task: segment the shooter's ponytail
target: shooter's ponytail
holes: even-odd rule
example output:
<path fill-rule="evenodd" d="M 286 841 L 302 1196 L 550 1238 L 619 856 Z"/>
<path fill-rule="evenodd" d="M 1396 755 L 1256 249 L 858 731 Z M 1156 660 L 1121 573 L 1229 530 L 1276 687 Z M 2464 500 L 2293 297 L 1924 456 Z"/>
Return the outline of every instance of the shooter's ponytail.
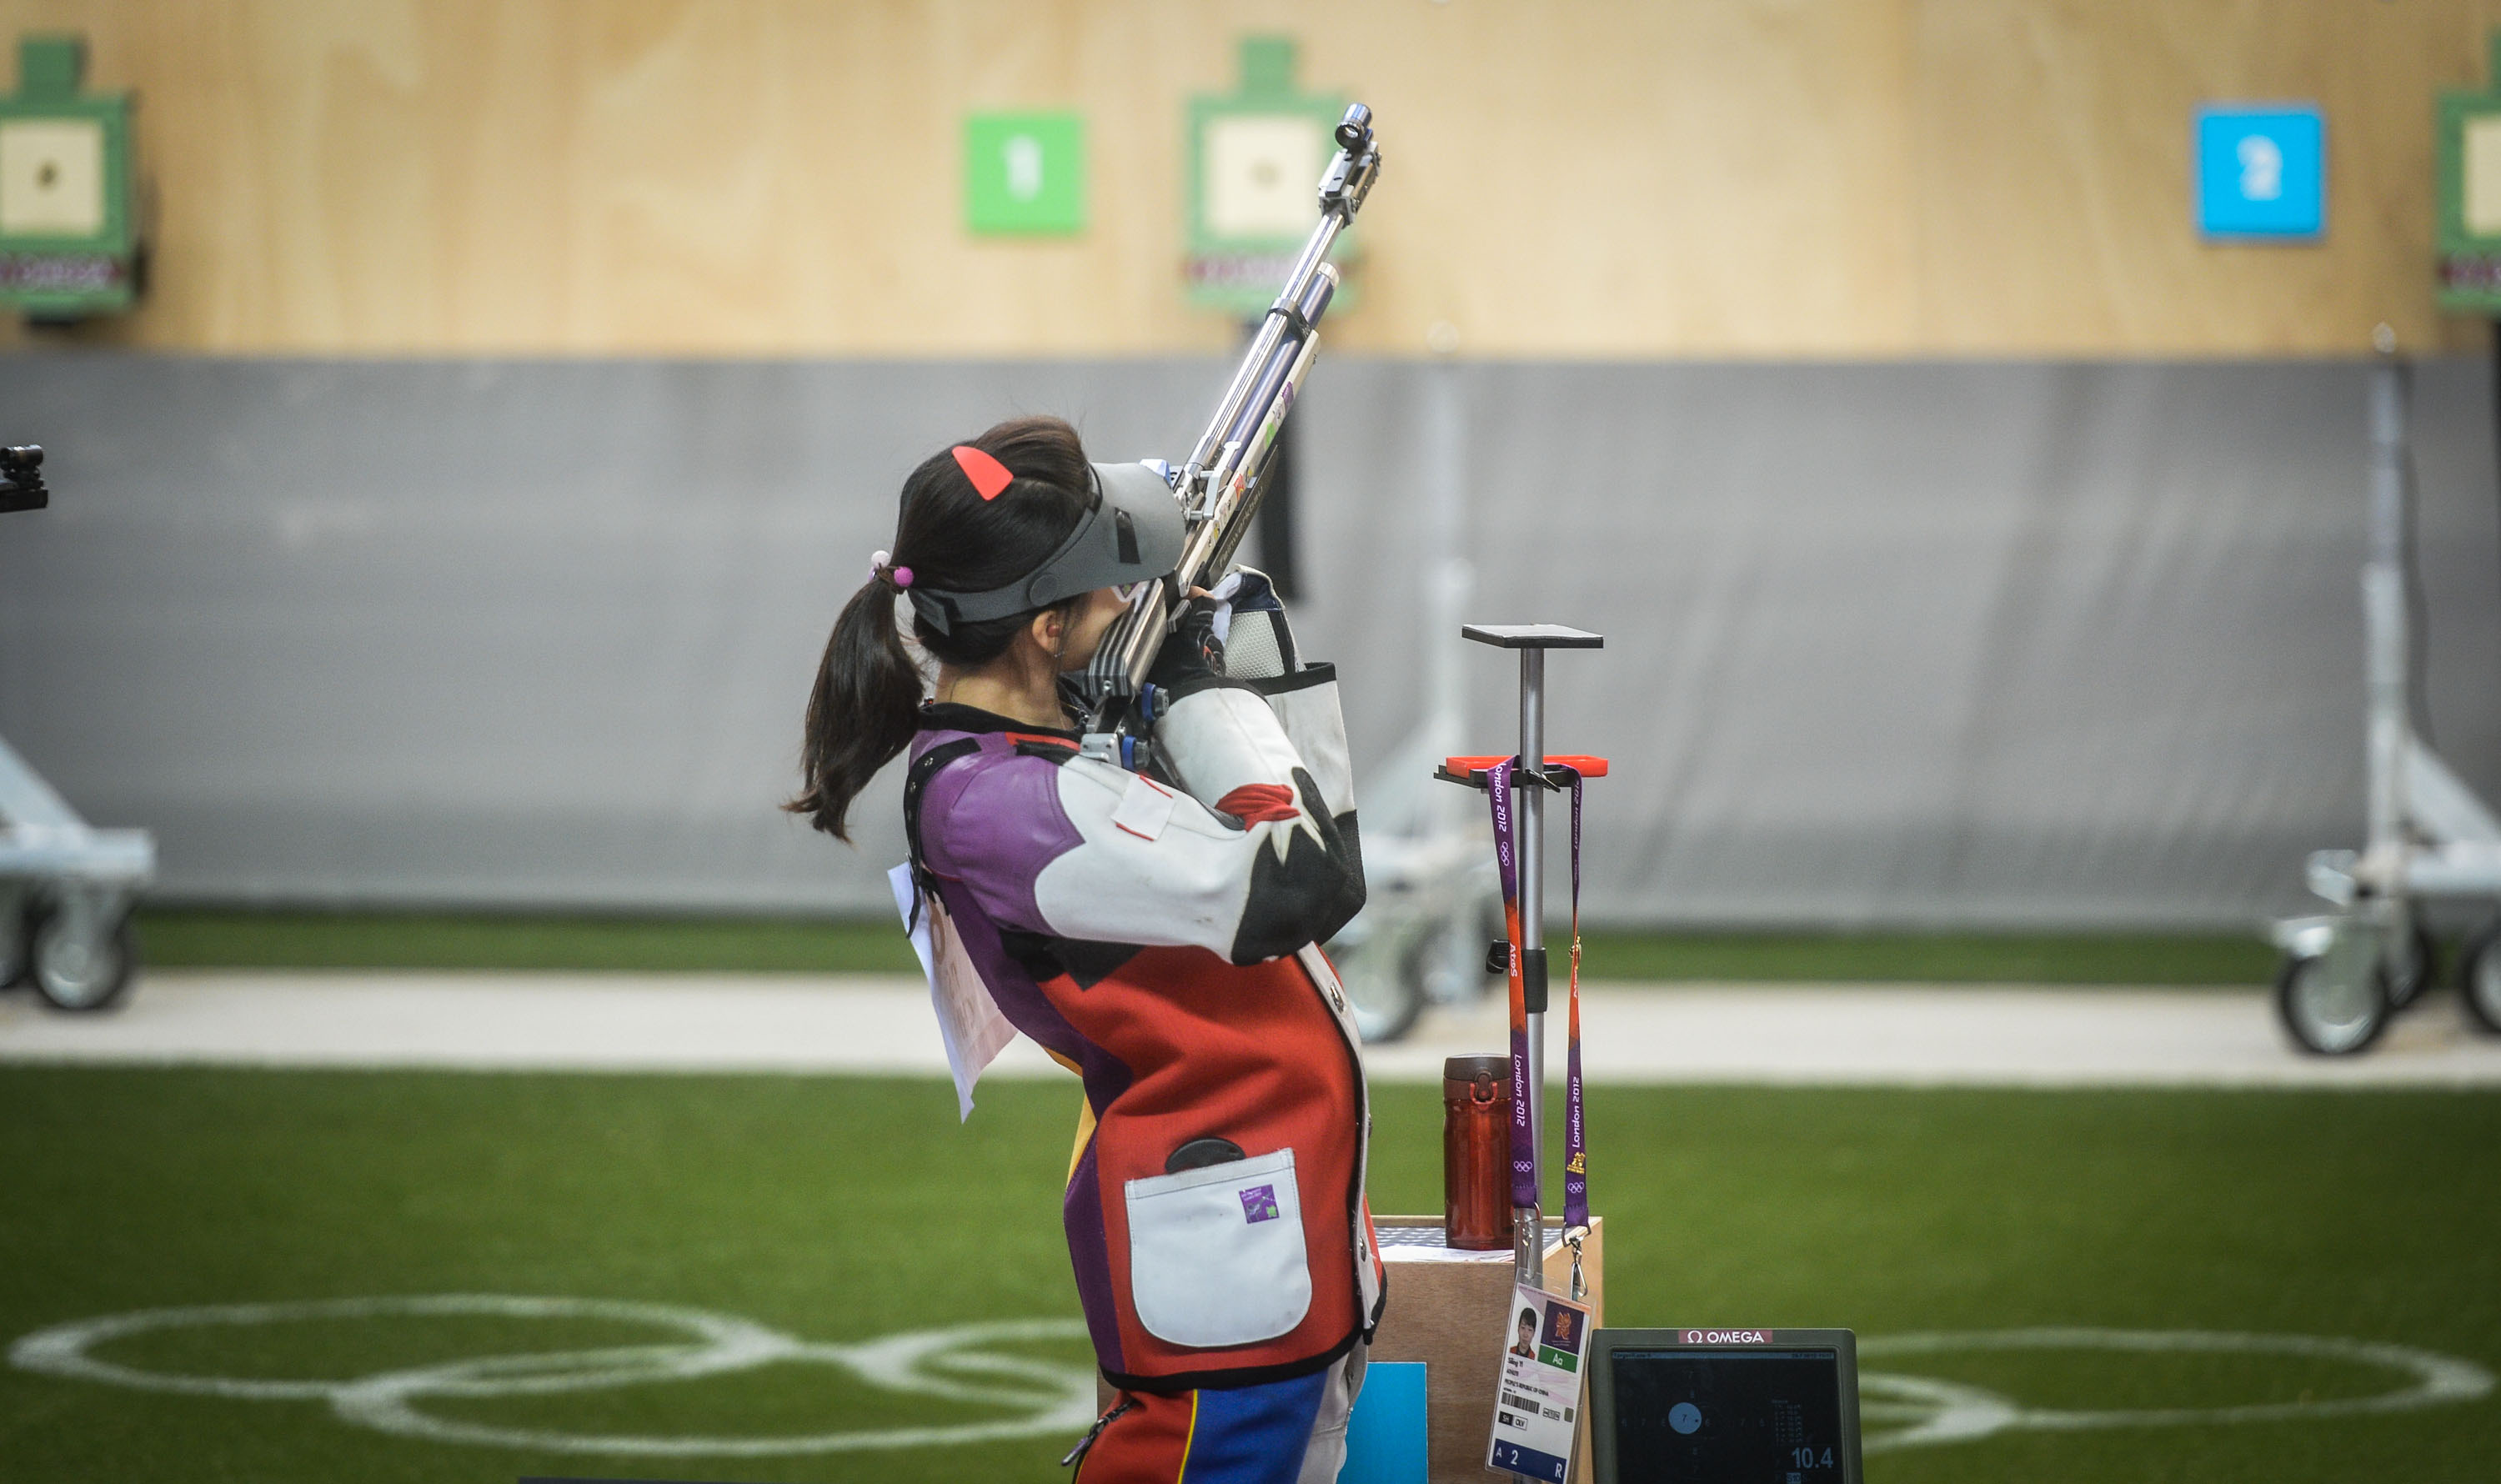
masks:
<path fill-rule="evenodd" d="M 808 817 L 814 827 L 849 841 L 845 817 L 850 803 L 881 766 L 899 753 L 913 736 L 923 684 L 896 626 L 892 579 L 882 572 L 872 577 L 847 602 L 833 627 L 807 705 L 801 762 L 804 790 L 784 807 Z"/>
<path fill-rule="evenodd" d="M 904 483 L 893 555 L 881 554 L 868 582 L 852 594 L 837 619 L 808 702 L 801 752 L 802 792 L 783 807 L 806 817 L 814 827 L 848 841 L 847 809 L 877 772 L 907 746 L 917 728 L 924 680 L 897 626 L 896 598 L 917 585 L 943 591 L 982 591 L 1005 586 L 1036 569 L 1074 528 L 1085 510 L 1091 482 L 1084 450 L 1073 427 L 1056 418 L 1028 418 L 1001 423 L 964 445 L 987 455 L 1015 477 L 984 496 L 950 449 L 926 459 Z M 916 607 L 913 639 L 935 658 L 956 666 L 976 666 L 999 658 L 1032 618 L 1032 612 L 982 623 L 955 623 L 945 632 L 921 622 Z"/>

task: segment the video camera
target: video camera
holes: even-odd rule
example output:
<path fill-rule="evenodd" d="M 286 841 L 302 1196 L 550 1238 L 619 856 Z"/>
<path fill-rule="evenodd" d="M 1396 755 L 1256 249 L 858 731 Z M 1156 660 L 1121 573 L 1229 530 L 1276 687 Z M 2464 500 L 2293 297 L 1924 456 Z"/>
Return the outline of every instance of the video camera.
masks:
<path fill-rule="evenodd" d="M 0 447 L 0 513 L 44 509 L 49 505 L 49 492 L 40 473 L 45 452 L 39 445 Z"/>

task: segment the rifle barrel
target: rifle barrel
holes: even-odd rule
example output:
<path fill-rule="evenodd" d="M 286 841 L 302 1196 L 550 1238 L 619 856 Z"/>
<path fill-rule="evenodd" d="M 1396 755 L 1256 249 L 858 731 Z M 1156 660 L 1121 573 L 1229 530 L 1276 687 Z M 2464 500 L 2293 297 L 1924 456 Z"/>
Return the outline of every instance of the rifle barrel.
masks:
<path fill-rule="evenodd" d="M 1193 450 L 1186 466 L 1191 475 L 1211 468 L 1231 430 L 1250 401 L 1260 377 L 1277 357 L 1283 342 L 1292 331 L 1292 312 L 1310 288 L 1344 223 L 1334 213 L 1324 213 L 1307 239 L 1277 299 L 1273 302 L 1206 430 Z"/>
<path fill-rule="evenodd" d="M 1252 453 L 1247 456 L 1244 489 L 1235 519 L 1209 523 L 1217 534 L 1199 584 L 1229 564 L 1266 490 L 1268 471 L 1283 448 L 1279 440 L 1283 423 L 1315 358 L 1320 338 L 1315 333 L 1304 337 L 1298 353 L 1251 443 Z"/>
<path fill-rule="evenodd" d="M 1231 558 L 1260 499 L 1282 426 L 1317 351 L 1317 327 L 1338 287 L 1339 274 L 1326 258 L 1341 231 L 1351 224 L 1378 173 L 1380 161 L 1367 106 L 1351 106 L 1335 133 L 1341 148 L 1319 185 L 1320 217 L 1307 238 L 1278 296 L 1262 318 L 1213 416 L 1179 474 L 1176 492 L 1191 523 L 1182 561 L 1169 579 L 1147 586 L 1107 632 L 1085 673 L 1093 703 L 1087 729 L 1095 734 L 1117 731 L 1129 697 L 1137 693 L 1161 643 L 1166 623 L 1192 587 L 1204 586 Z"/>

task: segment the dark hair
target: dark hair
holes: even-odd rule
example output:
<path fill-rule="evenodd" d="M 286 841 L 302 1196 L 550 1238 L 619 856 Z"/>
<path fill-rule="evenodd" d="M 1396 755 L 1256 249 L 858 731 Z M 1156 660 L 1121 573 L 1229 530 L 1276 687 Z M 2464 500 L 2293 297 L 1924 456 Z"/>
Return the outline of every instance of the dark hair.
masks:
<path fill-rule="evenodd" d="M 1015 479 L 993 498 L 984 500 L 949 449 L 924 460 L 903 483 L 891 566 L 911 570 L 910 586 L 960 593 L 1003 588 L 1038 567 L 1080 522 L 1090 496 L 1091 474 L 1077 431 L 1060 418 L 1035 417 L 1003 422 L 966 443 L 1004 464 Z M 783 807 L 807 817 L 814 827 L 848 842 L 847 808 L 879 769 L 905 749 L 917 729 L 923 682 L 895 624 L 897 583 L 882 570 L 852 594 L 835 623 L 808 703 L 800 759 L 803 790 Z M 955 624 L 944 633 L 914 616 L 913 638 L 943 663 L 974 667 L 1000 657 L 1040 609 L 987 622 Z"/>

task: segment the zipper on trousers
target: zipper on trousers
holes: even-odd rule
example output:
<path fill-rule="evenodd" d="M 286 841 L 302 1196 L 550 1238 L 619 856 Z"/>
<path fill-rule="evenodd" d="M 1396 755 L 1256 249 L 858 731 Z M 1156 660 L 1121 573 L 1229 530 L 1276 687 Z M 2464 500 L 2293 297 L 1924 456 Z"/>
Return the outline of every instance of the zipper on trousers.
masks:
<path fill-rule="evenodd" d="M 1124 1394 L 1118 1402 L 1100 1417 L 1085 1435 L 1059 1461 L 1062 1467 L 1078 1466 L 1111 1422 L 1138 1406 L 1137 1400 Z"/>

